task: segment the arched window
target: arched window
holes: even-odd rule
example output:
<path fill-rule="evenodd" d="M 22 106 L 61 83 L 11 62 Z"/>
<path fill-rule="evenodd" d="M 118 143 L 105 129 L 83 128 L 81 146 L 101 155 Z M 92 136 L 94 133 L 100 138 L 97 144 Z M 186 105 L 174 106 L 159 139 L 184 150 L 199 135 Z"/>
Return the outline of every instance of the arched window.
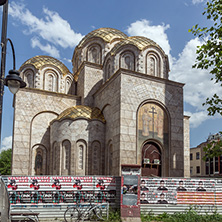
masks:
<path fill-rule="evenodd" d="M 27 87 L 32 88 L 34 88 L 34 74 L 32 70 L 27 70 L 24 74 L 24 81 L 26 82 L 27 86 Z"/>
<path fill-rule="evenodd" d="M 65 141 L 64 140 L 62 144 L 63 150 L 63 170 L 62 174 L 69 175 L 70 173 L 70 166 L 71 150 L 71 145 L 70 141 L 66 140 Z"/>
<path fill-rule="evenodd" d="M 85 146 L 81 145 L 79 147 L 79 153 L 78 164 L 78 168 L 82 170 L 83 168 L 84 158 L 83 160 L 84 152 L 84 147 Z"/>
<path fill-rule="evenodd" d="M 101 146 L 99 142 L 98 141 L 94 141 L 92 144 L 92 174 L 97 174 L 97 175 L 101 173 Z"/>
<path fill-rule="evenodd" d="M 160 64 L 161 66 L 160 61 L 160 59 L 158 55 L 157 54 L 153 52 L 149 52 L 147 55 L 147 69 L 146 73 L 149 75 L 155 76 L 157 77 L 161 77 L 160 71 L 161 69 Z"/>
<path fill-rule="evenodd" d="M 75 86 L 72 84 L 73 82 L 70 77 L 67 77 L 65 80 L 65 93 L 68 94 L 73 94 L 74 90 L 73 88 Z"/>
<path fill-rule="evenodd" d="M 46 175 L 47 173 L 47 155 L 46 148 L 42 145 L 35 145 L 32 150 L 32 174 L 35 175 Z"/>
<path fill-rule="evenodd" d="M 87 57 L 88 59 L 87 61 L 98 64 L 101 64 L 101 58 L 100 60 L 101 54 L 101 47 L 99 45 L 95 44 L 93 45 L 89 48 Z"/>
<path fill-rule="evenodd" d="M 109 58 L 107 62 L 106 61 L 105 72 L 105 81 L 106 81 L 111 77 L 112 73 L 111 61 Z"/>
<path fill-rule="evenodd" d="M 120 67 L 125 69 L 132 70 L 134 71 L 135 69 L 135 57 L 133 53 L 131 52 L 125 52 L 121 55 L 120 66 Z"/>
<path fill-rule="evenodd" d="M 54 92 L 58 92 L 58 77 L 56 73 L 52 70 L 48 70 L 45 72 L 44 79 L 44 89 L 50 91 Z"/>

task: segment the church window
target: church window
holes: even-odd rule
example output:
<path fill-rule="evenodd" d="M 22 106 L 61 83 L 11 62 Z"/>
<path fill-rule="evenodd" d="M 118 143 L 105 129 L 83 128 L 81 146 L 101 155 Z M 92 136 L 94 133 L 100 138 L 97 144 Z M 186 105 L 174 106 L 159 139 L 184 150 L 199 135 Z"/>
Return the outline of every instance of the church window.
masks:
<path fill-rule="evenodd" d="M 58 90 L 58 80 L 57 75 L 54 71 L 50 70 L 49 70 L 45 72 L 44 83 L 44 89 L 50 91 L 57 92 Z"/>
<path fill-rule="evenodd" d="M 70 166 L 70 159 L 71 149 L 71 145 L 69 141 L 67 140 L 63 142 L 63 159 L 64 169 L 68 170 L 67 174 L 68 172 L 69 174 Z"/>
<path fill-rule="evenodd" d="M 102 63 L 100 61 L 100 54 L 101 54 L 100 52 L 101 50 L 99 45 L 94 45 L 90 47 L 88 51 L 88 61 L 94 63 L 98 64 Z"/>
<path fill-rule="evenodd" d="M 35 161 L 35 168 L 38 173 L 36 174 L 43 173 L 41 172 L 42 170 L 42 164 L 43 160 L 41 151 L 37 151 L 37 153 Z"/>
<path fill-rule="evenodd" d="M 72 81 L 68 76 L 65 81 L 65 93 L 68 94 L 72 94 L 72 87 L 71 89 L 72 85 Z"/>
<path fill-rule="evenodd" d="M 33 74 L 34 76 L 33 71 L 29 71 L 27 72 L 26 72 L 24 76 L 24 80 L 27 84 L 27 87 L 32 88 L 34 87 L 34 83 L 33 76 Z"/>
<path fill-rule="evenodd" d="M 99 142 L 95 141 L 92 144 L 92 168 L 93 174 L 98 174 L 100 170 L 100 166 L 101 154 L 101 146 Z"/>
<path fill-rule="evenodd" d="M 46 160 L 46 150 L 44 146 L 40 145 L 35 145 L 37 146 L 34 146 L 32 150 L 33 150 L 33 154 L 32 165 L 33 166 L 32 170 L 32 174 L 35 175 L 45 175 L 47 170 L 46 165 L 47 167 Z"/>
<path fill-rule="evenodd" d="M 79 169 L 83 169 L 84 155 L 84 149 L 83 145 L 80 145 L 79 148 L 79 158 L 78 165 Z"/>
<path fill-rule="evenodd" d="M 106 64 L 105 75 L 105 81 L 106 81 L 110 78 L 112 74 L 111 65 L 111 60 L 109 59 Z"/>
<path fill-rule="evenodd" d="M 126 69 L 130 70 L 134 70 L 135 64 L 134 65 L 135 58 L 134 54 L 131 52 L 126 52 L 121 55 L 121 58 L 120 63 L 121 61 L 120 67 Z"/>
<path fill-rule="evenodd" d="M 159 56 L 155 53 L 153 52 L 149 52 L 147 56 L 147 69 L 146 73 L 149 75 L 155 76 L 158 77 L 162 76 L 160 74 L 160 68 L 161 70 L 160 64 L 160 60 Z"/>

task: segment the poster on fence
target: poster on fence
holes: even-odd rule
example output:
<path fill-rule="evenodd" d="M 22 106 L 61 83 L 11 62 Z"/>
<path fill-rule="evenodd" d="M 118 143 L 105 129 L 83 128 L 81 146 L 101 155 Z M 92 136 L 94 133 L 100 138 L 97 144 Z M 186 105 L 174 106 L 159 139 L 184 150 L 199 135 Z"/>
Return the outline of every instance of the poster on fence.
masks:
<path fill-rule="evenodd" d="M 207 179 L 202 179 L 180 178 L 141 178 L 140 189 L 141 190 L 140 201 L 141 204 L 215 204 L 215 199 L 214 192 L 216 192 L 215 180 Z"/>
<path fill-rule="evenodd" d="M 102 203 L 107 202 L 111 203 L 115 203 L 116 197 L 116 181 L 115 177 L 106 177 L 86 176 L 80 177 L 58 176 L 28 176 L 26 177 L 10 177 L 4 178 L 9 194 L 11 204 L 27 204 L 32 203 L 34 204 L 45 203 L 43 204 L 52 203 L 56 204 L 61 203 L 72 203 L 81 202 L 86 203 L 90 201 L 95 202 Z"/>

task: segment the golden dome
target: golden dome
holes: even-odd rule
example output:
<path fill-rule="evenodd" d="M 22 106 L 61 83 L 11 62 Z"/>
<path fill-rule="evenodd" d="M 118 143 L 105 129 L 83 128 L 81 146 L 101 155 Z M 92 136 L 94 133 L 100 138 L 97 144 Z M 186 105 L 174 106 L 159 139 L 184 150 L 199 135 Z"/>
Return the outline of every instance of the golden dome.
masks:
<path fill-rule="evenodd" d="M 69 108 L 64 111 L 58 116 L 56 120 L 71 119 L 81 118 L 85 118 L 91 120 L 99 120 L 105 123 L 105 119 L 100 109 L 96 107 L 91 107 L 80 105 L 76 106 L 74 106 L 70 108 Z"/>
<path fill-rule="evenodd" d="M 114 55 L 115 55 L 119 48 L 126 45 L 130 44 L 135 46 L 140 50 L 142 51 L 143 50 L 150 46 L 154 46 L 158 48 L 162 51 L 163 54 L 165 54 L 161 47 L 155 42 L 152 40 L 148 38 L 140 36 L 131 36 L 119 42 L 115 45 L 111 51 L 111 54 Z"/>
<path fill-rule="evenodd" d="M 71 72 L 68 69 L 63 63 L 56 59 L 52 57 L 48 56 L 47 56 L 41 55 L 43 56 L 36 56 L 31 58 L 21 65 L 20 69 L 24 66 L 29 64 L 33 65 L 36 69 L 40 69 L 42 66 L 47 65 L 53 65 L 57 67 L 57 68 L 61 70 L 62 74 L 65 75 Z"/>
<path fill-rule="evenodd" d="M 77 47 L 77 48 L 81 48 L 85 42 L 91 38 L 97 37 L 102 38 L 105 42 L 109 43 L 116 39 L 124 39 L 128 37 L 127 35 L 120 31 L 116 29 L 110 28 L 100 28 L 91 32 L 84 37 L 81 41 Z"/>

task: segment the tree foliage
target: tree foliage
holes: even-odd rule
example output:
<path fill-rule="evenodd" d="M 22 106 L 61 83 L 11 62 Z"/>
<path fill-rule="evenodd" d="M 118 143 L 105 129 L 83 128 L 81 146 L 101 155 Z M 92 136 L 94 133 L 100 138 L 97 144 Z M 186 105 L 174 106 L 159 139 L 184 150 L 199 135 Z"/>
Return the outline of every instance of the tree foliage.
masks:
<path fill-rule="evenodd" d="M 12 150 L 10 149 L 6 150 L 5 150 L 0 153 L 0 171 L 1 175 L 10 175 L 11 173 L 11 160 Z"/>
<path fill-rule="evenodd" d="M 202 13 L 207 19 L 212 21 L 212 27 L 201 27 L 197 24 L 191 29 L 189 29 L 189 32 L 193 33 L 196 37 L 200 38 L 205 42 L 200 46 L 198 47 L 196 53 L 197 53 L 196 62 L 193 66 L 193 68 L 202 69 L 207 69 L 213 75 L 211 79 L 218 83 L 222 86 L 222 28 L 222 0 L 209 0 L 206 7 L 204 12 Z M 222 114 L 222 99 L 215 93 L 211 98 L 207 98 L 205 103 L 202 105 L 209 105 L 208 112 L 209 115 L 213 115 L 216 113 Z"/>
<path fill-rule="evenodd" d="M 206 161 L 212 158 L 222 156 L 222 140 L 220 139 L 215 140 L 209 141 L 207 145 L 203 148 L 204 154 L 203 158 L 201 158 L 205 161 Z M 222 133 L 222 132 L 219 132 L 220 136 L 221 139 Z"/>

